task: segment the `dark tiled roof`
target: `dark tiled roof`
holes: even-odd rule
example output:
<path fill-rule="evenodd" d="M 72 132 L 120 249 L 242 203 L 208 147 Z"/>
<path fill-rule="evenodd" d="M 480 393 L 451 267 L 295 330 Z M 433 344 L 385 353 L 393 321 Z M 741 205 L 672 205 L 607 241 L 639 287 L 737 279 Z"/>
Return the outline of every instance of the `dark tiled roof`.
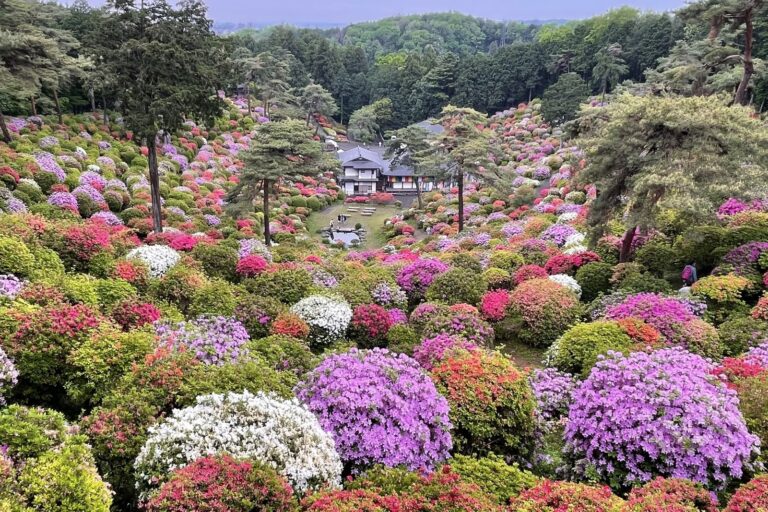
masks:
<path fill-rule="evenodd" d="M 373 151 L 363 148 L 358 147 L 337 154 L 343 165 L 358 159 L 362 159 L 370 161 L 376 164 L 381 169 L 385 169 L 388 167 L 380 155 Z"/>
<path fill-rule="evenodd" d="M 428 131 L 434 134 L 441 134 L 444 130 L 443 126 L 439 124 L 434 124 L 427 120 L 420 122 L 415 124 L 415 125 Z"/>

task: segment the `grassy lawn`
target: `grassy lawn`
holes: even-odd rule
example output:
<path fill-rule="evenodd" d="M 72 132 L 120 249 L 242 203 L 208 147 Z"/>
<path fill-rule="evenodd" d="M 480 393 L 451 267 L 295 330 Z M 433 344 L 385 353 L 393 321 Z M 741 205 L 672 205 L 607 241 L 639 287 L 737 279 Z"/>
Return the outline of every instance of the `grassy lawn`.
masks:
<path fill-rule="evenodd" d="M 338 225 L 337 218 L 339 214 L 345 214 L 349 217 L 344 227 L 353 227 L 359 222 L 367 232 L 366 241 L 359 248 L 370 249 L 381 247 L 386 244 L 387 240 L 383 233 L 383 225 L 386 219 L 402 212 L 402 209 L 392 206 L 368 205 L 358 205 L 338 204 L 321 211 L 312 213 L 307 222 L 307 228 L 312 236 L 321 239 L 320 235 L 315 232 L 319 229 L 327 228 L 332 220 Z M 346 213 L 348 206 L 359 207 L 362 211 L 362 207 L 376 207 L 376 211 L 372 216 L 366 217 L 357 212 Z"/>
<path fill-rule="evenodd" d="M 545 349 L 534 348 L 516 341 L 506 341 L 496 347 L 513 359 L 519 368 L 539 368 L 543 367 L 543 358 Z"/>

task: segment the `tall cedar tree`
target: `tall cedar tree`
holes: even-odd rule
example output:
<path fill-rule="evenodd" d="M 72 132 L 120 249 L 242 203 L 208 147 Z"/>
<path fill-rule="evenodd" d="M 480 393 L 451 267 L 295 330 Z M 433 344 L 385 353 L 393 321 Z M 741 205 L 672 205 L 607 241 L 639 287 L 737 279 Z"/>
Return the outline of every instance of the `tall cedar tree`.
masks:
<path fill-rule="evenodd" d="M 109 4 L 110 15 L 104 19 L 104 63 L 114 77 L 125 125 L 146 143 L 148 149 L 153 225 L 155 232 L 162 232 L 162 221 L 159 172 L 157 158 L 157 134 L 177 131 L 188 118 L 210 124 L 222 111 L 225 103 L 217 94 L 218 85 L 227 77 L 230 64 L 221 42 L 214 34 L 203 3 L 196 0 L 184 0 L 177 3 L 175 8 L 163 0 L 112 0 Z"/>
<path fill-rule="evenodd" d="M 585 107 L 582 118 L 588 118 L 582 125 L 590 128 L 576 142 L 588 151 L 588 166 L 578 177 L 583 183 L 595 183 L 599 193 L 591 207 L 589 221 L 599 235 L 608 221 L 618 217 L 623 218 L 628 228 L 624 236 L 620 258 L 622 262 L 627 261 L 637 228 L 656 228 L 659 213 L 670 209 L 695 223 L 707 221 L 720 203 L 731 196 L 750 198 L 765 197 L 768 192 L 768 130 L 762 122 L 753 118 L 751 109 L 725 106 L 718 97 L 636 97 L 625 93 L 600 112 L 597 122 L 591 112 L 597 109 Z"/>
<path fill-rule="evenodd" d="M 312 132 L 303 121 L 291 119 L 283 121 L 273 122 L 260 125 L 251 141 L 250 148 L 239 155 L 244 164 L 239 183 L 229 193 L 228 200 L 233 203 L 250 207 L 261 191 L 263 202 L 264 230 L 265 244 L 271 245 L 269 196 L 273 186 L 285 179 L 294 180 L 306 175 L 318 175 L 321 171 L 322 145 L 312 139 Z"/>

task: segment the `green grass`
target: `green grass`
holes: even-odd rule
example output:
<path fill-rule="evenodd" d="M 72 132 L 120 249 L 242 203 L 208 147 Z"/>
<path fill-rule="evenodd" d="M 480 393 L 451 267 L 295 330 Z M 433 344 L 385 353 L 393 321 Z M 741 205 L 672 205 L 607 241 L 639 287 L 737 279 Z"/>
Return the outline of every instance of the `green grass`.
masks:
<path fill-rule="evenodd" d="M 517 341 L 505 341 L 497 347 L 512 359 L 513 359 L 519 368 L 539 368 L 543 367 L 543 360 L 546 349 L 534 348 Z"/>
<path fill-rule="evenodd" d="M 337 218 L 339 214 L 345 214 L 349 217 L 344 227 L 354 227 L 356 223 L 361 223 L 366 232 L 366 242 L 359 247 L 363 249 L 372 249 L 386 245 L 387 239 L 383 232 L 383 225 L 386 219 L 401 213 L 403 209 L 392 206 L 368 205 L 357 205 L 339 204 L 328 207 L 324 210 L 312 213 L 307 222 L 308 231 L 314 237 L 319 239 L 323 238 L 315 231 L 328 227 L 332 219 L 337 226 Z M 361 209 L 368 206 L 377 208 L 375 213 L 369 217 L 362 216 L 359 212 L 347 213 L 347 206 L 356 206 Z"/>

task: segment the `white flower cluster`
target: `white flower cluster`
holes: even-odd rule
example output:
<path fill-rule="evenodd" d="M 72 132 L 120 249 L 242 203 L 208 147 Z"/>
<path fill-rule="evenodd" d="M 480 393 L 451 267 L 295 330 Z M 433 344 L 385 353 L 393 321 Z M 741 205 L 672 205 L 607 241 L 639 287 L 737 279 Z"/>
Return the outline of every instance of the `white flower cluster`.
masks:
<path fill-rule="evenodd" d="M 563 252 L 568 255 L 579 254 L 587 251 L 587 248 L 584 244 L 586 237 L 583 233 L 574 233 L 567 238 L 565 243 L 563 247 Z"/>
<path fill-rule="evenodd" d="M 131 250 L 126 256 L 127 259 L 132 259 L 140 261 L 147 265 L 149 272 L 152 277 L 161 277 L 179 262 L 181 258 L 178 252 L 168 246 L 160 245 L 154 245 L 150 246 L 146 245 Z"/>
<path fill-rule="evenodd" d="M 197 397 L 197 405 L 174 411 L 166 421 L 149 429 L 149 436 L 135 462 L 138 488 L 146 494 L 150 486 L 161 483 L 171 471 L 185 466 L 201 457 L 226 453 L 236 458 L 251 459 L 267 464 L 286 477 L 297 493 L 303 494 L 309 490 L 327 486 L 338 487 L 341 481 L 342 464 L 331 436 L 322 429 L 316 417 L 295 399 L 283 400 L 263 393 L 253 394 L 245 391 L 241 393 L 215 394 Z"/>
<path fill-rule="evenodd" d="M 318 295 L 314 295 L 303 299 L 291 307 L 291 311 L 296 314 L 310 326 L 310 338 L 313 343 L 320 345 L 328 345 L 340 339 L 344 336 L 353 314 L 351 307 L 347 302 L 341 299 Z"/>
<path fill-rule="evenodd" d="M 560 224 L 566 224 L 572 222 L 577 219 L 578 215 L 576 212 L 567 212 L 560 214 L 557 219 L 557 223 Z"/>
<path fill-rule="evenodd" d="M 580 298 L 582 293 L 582 289 L 576 280 L 572 277 L 568 275 L 564 274 L 556 274 L 548 276 L 550 280 L 558 284 L 571 290 Z"/>

